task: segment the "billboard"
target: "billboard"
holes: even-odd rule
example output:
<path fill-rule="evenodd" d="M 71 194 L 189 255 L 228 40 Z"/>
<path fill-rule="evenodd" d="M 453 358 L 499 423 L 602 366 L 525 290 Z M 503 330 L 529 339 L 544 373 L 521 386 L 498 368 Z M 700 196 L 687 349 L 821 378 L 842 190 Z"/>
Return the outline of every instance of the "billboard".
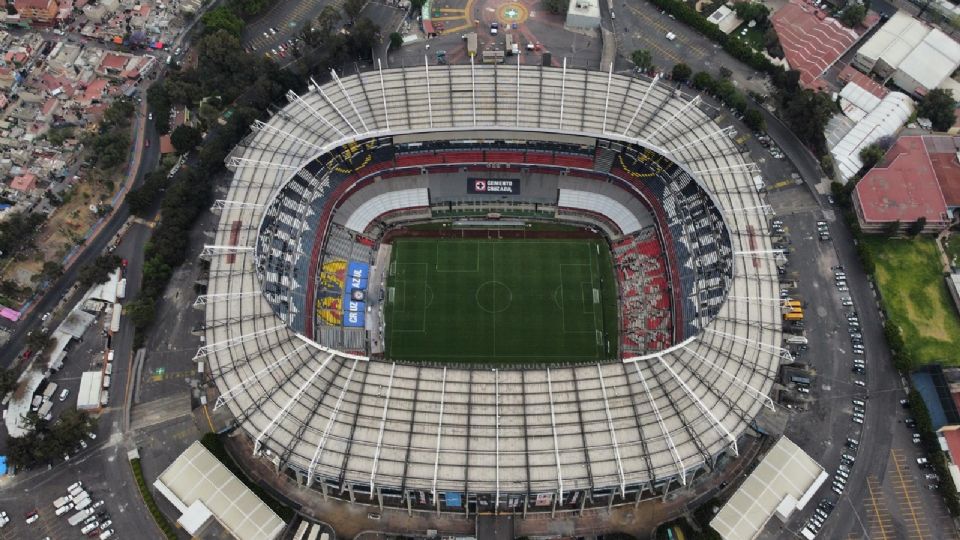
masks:
<path fill-rule="evenodd" d="M 516 195 L 520 194 L 520 179 L 497 179 L 469 178 L 467 188 L 468 194 L 473 194 Z"/>
<path fill-rule="evenodd" d="M 361 328 L 365 326 L 365 315 L 364 311 L 345 311 L 343 315 L 343 327 L 359 327 Z"/>
<path fill-rule="evenodd" d="M 370 268 L 368 264 L 354 261 L 349 261 L 347 269 L 347 275 L 348 279 L 354 278 L 363 279 L 368 279 Z"/>

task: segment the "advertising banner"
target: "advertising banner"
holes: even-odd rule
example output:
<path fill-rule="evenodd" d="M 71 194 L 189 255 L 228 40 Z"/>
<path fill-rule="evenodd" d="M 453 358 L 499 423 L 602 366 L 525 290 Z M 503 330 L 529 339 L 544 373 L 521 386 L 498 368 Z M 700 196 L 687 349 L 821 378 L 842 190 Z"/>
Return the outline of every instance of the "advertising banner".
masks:
<path fill-rule="evenodd" d="M 520 179 L 495 179 L 469 178 L 467 188 L 468 194 L 473 194 L 516 195 L 520 194 Z"/>
<path fill-rule="evenodd" d="M 364 311 L 345 311 L 343 315 L 343 327 L 365 327 L 365 315 Z"/>
<path fill-rule="evenodd" d="M 370 268 L 368 264 L 362 262 L 350 261 L 347 270 L 347 275 L 348 279 L 357 278 L 366 280 L 369 276 Z"/>

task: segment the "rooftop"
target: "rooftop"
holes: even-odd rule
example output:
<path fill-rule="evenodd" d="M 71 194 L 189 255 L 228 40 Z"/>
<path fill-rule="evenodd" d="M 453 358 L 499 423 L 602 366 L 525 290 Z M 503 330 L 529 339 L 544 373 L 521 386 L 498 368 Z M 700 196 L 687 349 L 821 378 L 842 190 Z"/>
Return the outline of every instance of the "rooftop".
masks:
<path fill-rule="evenodd" d="M 819 89 L 827 88 L 828 84 L 820 76 L 835 62 L 859 39 L 861 34 L 854 30 L 847 28 L 811 3 L 800 0 L 791 0 L 772 15 L 771 20 L 778 36 L 786 58 L 791 67 L 801 72 L 800 83 L 804 88 Z"/>
<path fill-rule="evenodd" d="M 939 222 L 944 219 L 947 209 L 934 168 L 926 152 L 922 136 L 900 137 L 887 152 L 882 162 L 869 171 L 857 185 L 855 191 L 865 221 L 881 222 L 900 221 L 904 223 L 916 221 L 922 215 L 929 222 Z"/>

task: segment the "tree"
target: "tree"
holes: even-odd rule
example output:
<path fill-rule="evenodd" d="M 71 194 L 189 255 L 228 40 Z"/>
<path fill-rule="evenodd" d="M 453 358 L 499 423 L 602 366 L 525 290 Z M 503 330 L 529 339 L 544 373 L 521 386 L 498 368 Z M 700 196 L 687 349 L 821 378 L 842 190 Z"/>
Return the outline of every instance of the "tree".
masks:
<path fill-rule="evenodd" d="M 910 236 L 915 236 L 921 233 L 925 227 L 927 221 L 925 216 L 921 216 L 914 222 L 910 225 L 907 231 Z"/>
<path fill-rule="evenodd" d="M 863 169 L 869 169 L 876 165 L 883 157 L 885 152 L 878 144 L 871 144 L 862 148 L 859 154 L 859 156 L 863 164 Z"/>
<path fill-rule="evenodd" d="M 402 46 L 403 42 L 403 38 L 399 32 L 393 32 L 389 35 L 390 45 L 390 49 L 394 50 L 398 49 Z"/>
<path fill-rule="evenodd" d="M 18 376 L 17 372 L 11 369 L 0 370 L 0 396 L 3 396 L 11 392 L 16 389 Z"/>
<path fill-rule="evenodd" d="M 197 147 L 202 141 L 202 133 L 197 129 L 185 124 L 177 127 L 171 134 L 170 138 L 171 142 L 178 154 L 183 154 Z"/>
<path fill-rule="evenodd" d="M 794 93 L 786 99 L 782 111 L 784 119 L 800 140 L 809 146 L 818 156 L 826 152 L 826 142 L 823 134 L 827 123 L 836 111 L 836 105 L 828 94 L 816 92 L 805 89 Z"/>
<path fill-rule="evenodd" d="M 142 329 L 149 327 L 153 322 L 155 315 L 155 306 L 153 300 L 149 298 L 138 298 L 137 300 L 128 304 L 126 310 L 127 314 L 130 318 L 135 327 Z"/>
<path fill-rule="evenodd" d="M 953 95 L 952 90 L 936 88 L 929 91 L 921 100 L 917 109 L 917 113 L 919 117 L 929 119 L 933 125 L 933 129 L 937 131 L 946 131 L 955 123 L 955 110 L 957 103 Z"/>
<path fill-rule="evenodd" d="M 201 21 L 204 26 L 203 30 L 205 34 L 214 33 L 220 30 L 225 31 L 239 39 L 245 25 L 242 19 L 236 15 L 227 7 L 221 6 L 207 12 L 202 16 Z"/>
<path fill-rule="evenodd" d="M 692 84 L 695 88 L 709 92 L 712 92 L 715 85 L 714 79 L 709 73 L 701 71 L 695 74 L 692 79 Z"/>
<path fill-rule="evenodd" d="M 367 0 L 345 0 L 343 6 L 344 13 L 351 22 L 356 21 L 364 7 Z"/>
<path fill-rule="evenodd" d="M 99 256 L 93 261 L 80 269 L 78 277 L 78 282 L 85 287 L 89 287 L 101 283 L 105 283 L 109 278 L 109 274 L 118 268 L 121 262 L 120 257 L 113 254 L 105 254 Z"/>
<path fill-rule="evenodd" d="M 841 14 L 839 18 L 842 23 L 848 27 L 854 28 L 862 24 L 867 14 L 867 8 L 861 4 L 853 3 L 845 9 Z"/>
<path fill-rule="evenodd" d="M 899 219 L 888 223 L 884 225 L 883 230 L 883 234 L 889 237 L 897 236 L 901 227 L 901 223 Z"/>
<path fill-rule="evenodd" d="M 734 10 L 738 18 L 744 21 L 756 21 L 758 27 L 762 29 L 767 27 L 770 11 L 768 7 L 761 3 L 756 3 L 749 1 L 743 1 L 734 3 Z"/>
<path fill-rule="evenodd" d="M 543 0 L 543 4 L 550 13 L 556 14 L 560 14 L 565 13 L 567 9 L 569 4 L 566 0 Z"/>
<path fill-rule="evenodd" d="M 672 78 L 677 81 L 684 82 L 688 81 L 692 74 L 692 69 L 687 65 L 683 63 L 675 64 L 672 70 Z"/>
<path fill-rule="evenodd" d="M 63 271 L 63 265 L 54 261 L 45 261 L 41 270 L 31 278 L 36 282 L 46 282 L 54 280 L 62 275 Z"/>
<path fill-rule="evenodd" d="M 631 59 L 638 69 L 645 71 L 649 71 L 653 66 L 652 53 L 648 50 L 635 50 L 631 55 Z"/>
<path fill-rule="evenodd" d="M 719 77 L 722 79 L 730 79 L 732 76 L 733 72 L 728 68 L 724 66 L 721 66 L 718 71 Z"/>
<path fill-rule="evenodd" d="M 749 108 L 744 114 L 744 123 L 753 131 L 760 132 L 765 130 L 765 120 L 760 111 L 755 108 Z"/>

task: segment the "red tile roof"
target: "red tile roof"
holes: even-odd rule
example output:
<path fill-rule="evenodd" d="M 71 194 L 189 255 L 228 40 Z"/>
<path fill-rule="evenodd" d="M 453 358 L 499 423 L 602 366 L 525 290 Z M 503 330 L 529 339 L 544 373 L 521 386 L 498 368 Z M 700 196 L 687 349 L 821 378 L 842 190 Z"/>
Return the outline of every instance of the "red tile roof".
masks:
<path fill-rule="evenodd" d="M 890 91 L 868 76 L 855 69 L 851 66 L 847 65 L 838 76 L 838 79 L 847 82 L 852 82 L 882 100 Z"/>
<path fill-rule="evenodd" d="M 37 182 L 37 176 L 31 173 L 27 173 L 13 178 L 10 184 L 10 188 L 23 192 L 27 192 L 36 188 Z"/>
<path fill-rule="evenodd" d="M 924 138 L 925 146 L 938 181 L 947 207 L 960 207 L 960 162 L 957 155 L 957 145 L 955 141 L 960 142 L 953 137 L 945 136 L 930 136 Z"/>
<path fill-rule="evenodd" d="M 909 136 L 900 138 L 886 154 L 882 162 L 869 171 L 856 186 L 855 195 L 861 209 L 864 221 L 879 223 L 897 221 L 907 223 L 915 221 L 922 216 L 930 223 L 942 223 L 946 218 L 947 207 L 936 176 L 936 172 L 928 156 L 922 136 Z"/>
<path fill-rule="evenodd" d="M 105 69 L 122 70 L 126 65 L 128 61 L 127 57 L 113 53 L 107 53 L 102 59 L 100 64 L 101 68 Z"/>
<path fill-rule="evenodd" d="M 960 429 L 943 429 L 939 433 L 946 441 L 951 460 L 955 464 L 960 464 Z"/>
<path fill-rule="evenodd" d="M 861 34 L 844 26 L 809 2 L 798 0 L 791 0 L 772 15 L 771 19 L 785 54 L 786 59 L 792 68 L 801 72 L 800 83 L 804 88 L 823 89 L 830 86 L 820 78 L 824 71 L 843 55 L 859 38 Z"/>

